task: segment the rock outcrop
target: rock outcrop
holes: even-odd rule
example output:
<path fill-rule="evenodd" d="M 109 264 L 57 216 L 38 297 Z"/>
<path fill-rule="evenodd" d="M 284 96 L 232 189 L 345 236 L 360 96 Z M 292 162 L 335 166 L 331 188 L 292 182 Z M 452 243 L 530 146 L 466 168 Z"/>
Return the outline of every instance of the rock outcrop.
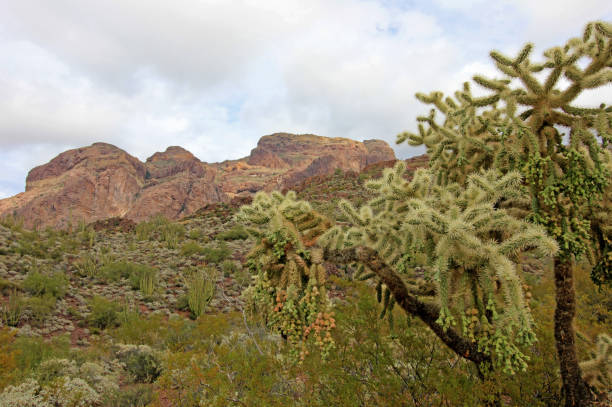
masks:
<path fill-rule="evenodd" d="M 120 216 L 137 222 L 158 214 L 174 219 L 190 215 L 208 204 L 245 198 L 260 190 L 284 189 L 313 176 L 330 174 L 337 170 L 359 172 L 366 166 L 383 161 L 395 160 L 394 152 L 385 141 L 377 140 L 356 141 L 350 139 L 279 133 L 262 137 L 249 156 L 241 159 L 210 164 L 202 162 L 187 150 L 174 146 L 154 154 L 143 163 L 119 148 L 105 143 L 95 143 L 91 146 L 66 151 L 45 164 L 31 170 L 26 180 L 26 191 L 10 198 L 0 200 L 0 216 L 16 216 L 23 219 L 26 227 L 50 226 L 62 227 L 82 221 L 91 222 Z"/>
<path fill-rule="evenodd" d="M 61 154 L 46 164 L 32 169 L 26 180 L 26 191 L 11 198 L 0 200 L 0 215 L 13 215 L 23 218 L 26 227 L 47 226 L 65 227 L 69 222 L 76 223 L 80 220 L 94 221 L 100 219 L 125 215 L 136 199 L 137 194 L 143 187 L 146 170 L 144 164 L 124 151 L 112 145 L 103 143 L 96 143 L 91 146 L 67 151 Z"/>
<path fill-rule="evenodd" d="M 156 153 L 146 160 L 146 182 L 134 204 L 126 214 L 127 218 L 138 221 L 143 220 L 155 214 L 160 214 L 172 219 L 178 218 L 189 215 L 207 203 L 224 201 L 228 199 L 215 183 L 216 170 L 213 166 L 203 163 L 189 152 L 181 147 L 170 147 L 163 153 Z"/>

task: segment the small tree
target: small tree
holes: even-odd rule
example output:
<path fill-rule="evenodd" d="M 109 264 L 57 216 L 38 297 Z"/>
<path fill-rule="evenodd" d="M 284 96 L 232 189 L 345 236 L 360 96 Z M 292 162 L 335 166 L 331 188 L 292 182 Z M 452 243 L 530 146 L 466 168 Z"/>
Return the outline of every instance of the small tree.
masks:
<path fill-rule="evenodd" d="M 417 94 L 417 99 L 435 106 L 427 117 L 419 117 L 419 134 L 402 133 L 398 136 L 397 143 L 407 140 L 413 145 L 426 145 L 431 159 L 431 166 L 442 184 L 453 181 L 464 183 L 472 171 L 495 168 L 503 172 L 518 170 L 526 176 L 524 185 L 530 199 L 528 207 L 518 202 L 500 202 L 518 209 L 529 209 L 529 219 L 542 225 L 558 243 L 560 249 L 554 260 L 557 307 L 555 311 L 555 336 L 567 406 L 585 405 L 591 397 L 581 373 L 576 354 L 573 323 L 576 305 L 573 281 L 573 259 L 587 255 L 594 264 L 592 278 L 599 284 L 611 281 L 611 267 L 612 218 L 610 174 L 612 160 L 609 148 L 612 138 L 612 108 L 602 104 L 597 108 L 582 108 L 571 105 L 583 90 L 601 87 L 612 82 L 612 25 L 602 22 L 587 24 L 583 37 L 570 39 L 565 46 L 551 48 L 544 53 L 545 61 L 537 65 L 529 60 L 532 44 L 527 44 L 514 59 L 493 51 L 491 55 L 504 78 L 495 80 L 476 75 L 473 81 L 493 92 L 490 96 L 474 98 L 467 83 L 454 99 L 435 92 L 429 95 Z M 436 122 L 436 109 L 444 115 L 443 123 Z M 570 85 L 562 89 L 559 80 L 564 77 Z M 534 75 L 540 72 L 548 75 L 540 82 Z M 569 127 L 568 138 L 559 131 Z M 579 66 L 582 61 L 587 62 L 584 70 Z"/>

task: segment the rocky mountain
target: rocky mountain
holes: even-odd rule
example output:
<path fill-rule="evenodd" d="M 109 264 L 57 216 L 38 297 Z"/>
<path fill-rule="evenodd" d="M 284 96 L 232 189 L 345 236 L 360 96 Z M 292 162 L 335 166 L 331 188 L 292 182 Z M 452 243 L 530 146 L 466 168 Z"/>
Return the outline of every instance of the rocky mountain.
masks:
<path fill-rule="evenodd" d="M 23 219 L 26 227 L 61 227 L 80 221 L 91 222 L 112 217 L 121 217 L 137 221 L 159 214 L 174 219 L 189 215 L 207 204 L 228 201 L 234 198 L 252 194 L 258 191 L 289 188 L 310 177 L 331 174 L 337 169 L 356 172 L 374 163 L 396 159 L 394 153 L 387 143 L 381 140 L 367 140 L 363 142 L 342 138 L 327 138 L 309 134 L 301 135 L 278 133 L 262 137 L 249 156 L 241 159 L 209 164 L 202 162 L 187 150 L 174 146 L 152 155 L 144 163 L 113 145 L 102 143 L 63 152 L 48 163 L 32 169 L 26 178 L 26 191 L 9 198 L 0 200 L 0 216 L 15 216 Z"/>

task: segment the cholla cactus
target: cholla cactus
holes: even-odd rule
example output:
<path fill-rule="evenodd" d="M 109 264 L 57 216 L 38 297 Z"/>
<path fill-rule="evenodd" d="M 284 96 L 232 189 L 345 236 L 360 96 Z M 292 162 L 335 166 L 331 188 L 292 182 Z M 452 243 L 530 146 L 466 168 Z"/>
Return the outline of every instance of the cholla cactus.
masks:
<path fill-rule="evenodd" d="M 382 179 L 368 182 L 365 186 L 379 195 L 358 211 L 346 200 L 339 205 L 352 224 L 350 228 L 334 227 L 319 239 L 320 244 L 333 249 L 362 246 L 374 249 L 383 261 L 406 280 L 415 278 L 413 266 L 426 266 L 426 277 L 435 280 L 440 311 L 437 322 L 446 329 L 460 322 L 463 335 L 477 343 L 480 351 L 492 355 L 494 364 L 510 373 L 525 368 L 526 357 L 517 346 L 533 343 L 532 319 L 525 297 L 524 288 L 515 266 L 521 252 L 534 251 L 543 256 L 551 256 L 558 250 L 555 241 L 547 237 L 542 228 L 515 218 L 496 206 L 500 200 L 514 198 L 522 178 L 514 171 L 500 178 L 494 170 L 469 176 L 466 189 L 454 183 L 443 186 L 438 185 L 432 171 L 418 170 L 410 183 L 404 180 L 405 164 L 400 162 L 392 169 L 385 169 Z M 388 304 L 389 294 L 383 289 L 383 304 Z M 419 259 L 427 259 L 427 264 L 419 264 Z"/>
<path fill-rule="evenodd" d="M 560 250 L 555 259 L 557 307 L 555 314 L 555 333 L 567 406 L 577 405 L 590 397 L 582 379 L 576 355 L 572 322 L 575 315 L 575 295 L 573 285 L 573 257 L 587 255 L 596 265 L 591 276 L 596 283 L 610 282 L 610 227 L 612 223 L 612 206 L 601 197 L 609 196 L 611 154 L 609 148 L 612 141 L 612 107 L 603 103 L 597 108 L 583 108 L 572 104 L 582 91 L 602 87 L 612 82 L 612 25 L 605 22 L 588 23 L 581 38 L 572 38 L 563 46 L 551 48 L 544 53 L 545 62 L 531 63 L 529 56 L 534 46 L 527 44 L 514 59 L 495 51 L 490 54 L 504 77 L 498 80 L 475 76 L 473 81 L 493 92 L 488 96 L 474 99 L 467 84 L 463 91 L 455 93 L 456 99 L 446 98 L 439 92 L 416 96 L 424 102 L 433 104 L 446 117 L 443 123 L 436 122 L 435 110 L 418 120 L 429 127 L 419 126 L 419 134 L 402 133 L 398 136 L 397 143 L 407 140 L 414 145 L 426 144 L 433 166 L 442 182 L 455 181 L 464 182 L 470 171 L 495 167 L 505 172 L 516 169 L 524 174 L 531 201 L 531 219 L 545 226 L 549 234 L 557 240 Z M 559 131 L 562 127 L 569 128 L 568 138 Z M 539 82 L 535 73 L 545 73 L 545 79 Z M 561 86 L 561 77 L 569 81 L 569 86 Z"/>
<path fill-rule="evenodd" d="M 562 256 L 589 254 L 590 224 L 610 242 L 612 224 L 612 208 L 609 203 L 597 207 L 598 221 L 590 223 L 591 209 L 597 205 L 609 182 L 612 158 L 608 147 L 612 142 L 612 107 L 603 104 L 598 108 L 580 108 L 571 104 L 583 90 L 596 88 L 612 82 L 611 55 L 612 51 L 612 25 L 603 22 L 589 23 L 582 38 L 571 39 L 564 47 L 554 47 L 544 53 L 546 60 L 540 64 L 532 63 L 529 58 L 533 45 L 527 44 L 515 59 L 509 58 L 495 51 L 490 53 L 498 68 L 507 78 L 491 79 L 475 76 L 473 81 L 493 92 L 489 97 L 473 98 L 468 82 L 462 91 L 455 93 L 455 100 L 436 91 L 429 95 L 417 94 L 417 99 L 435 106 L 428 117 L 419 117 L 419 134 L 403 133 L 397 137 L 398 144 L 407 140 L 412 145 L 425 145 L 430 155 L 431 165 L 442 183 L 456 181 L 464 184 L 468 174 L 475 170 L 495 168 L 501 171 L 519 170 L 524 173 L 531 192 L 533 218 L 548 228 L 549 233 L 559 241 Z M 549 71 L 545 81 L 541 83 L 534 77 L 534 73 Z M 565 139 L 559 131 L 559 125 L 570 128 L 569 139 Z M 563 77 L 570 81 L 570 85 L 564 89 L 559 89 L 559 80 Z M 443 123 L 436 122 L 436 109 L 444 115 Z M 588 60 L 587 68 L 580 69 L 578 60 Z M 514 89 L 512 79 L 517 79 L 522 86 Z"/>
<path fill-rule="evenodd" d="M 242 206 L 238 219 L 260 226 L 264 229 L 247 229 L 250 234 L 256 237 L 259 241 L 248 256 L 248 266 L 252 273 L 256 274 L 255 284 L 250 290 L 251 299 L 268 320 L 269 324 L 286 338 L 293 346 L 294 355 L 303 359 L 308 352 L 306 344 L 310 338 L 317 344 L 324 358 L 334 345 L 330 332 L 335 326 L 325 286 L 326 277 L 321 249 L 311 247 L 317 239 L 331 224 L 328 219 L 312 210 L 308 203 L 295 201 L 295 192 L 291 191 L 285 195 L 275 192 L 268 194 L 261 192 L 256 195 L 251 206 Z"/>

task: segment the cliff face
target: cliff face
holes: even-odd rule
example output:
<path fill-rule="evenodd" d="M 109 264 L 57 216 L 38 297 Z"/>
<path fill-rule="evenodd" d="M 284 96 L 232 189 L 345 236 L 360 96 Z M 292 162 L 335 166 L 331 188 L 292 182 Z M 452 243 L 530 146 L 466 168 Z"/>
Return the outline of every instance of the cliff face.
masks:
<path fill-rule="evenodd" d="M 180 147 L 170 147 L 163 153 L 156 153 L 146 160 L 146 182 L 134 203 L 125 216 L 130 219 L 138 221 L 146 219 L 154 214 L 161 214 L 169 218 L 174 219 L 189 215 L 207 203 L 224 201 L 228 198 L 222 193 L 214 181 L 217 169 L 207 164 L 203 163 L 186 150 Z"/>
<path fill-rule="evenodd" d="M 23 218 L 26 227 L 45 226 L 64 227 L 70 222 L 75 223 L 81 220 L 88 222 L 114 217 L 124 217 L 138 222 L 159 213 L 173 220 L 188 215 L 209 203 L 225 201 L 261 190 L 280 189 L 294 185 L 311 176 L 330 174 L 338 168 L 344 171 L 361 171 L 366 165 L 396 159 L 393 151 L 385 141 L 368 139 L 364 143 L 348 139 L 278 133 L 262 137 L 249 156 L 242 159 L 213 164 L 203 163 L 182 147 L 170 147 L 164 152 L 155 153 L 143 163 L 124 151 L 110 144 L 96 143 L 90 146 L 66 151 L 45 164 L 31 170 L 26 179 L 26 191 L 10 198 L 0 200 L 0 216 L 17 216 Z"/>
<path fill-rule="evenodd" d="M 96 143 L 91 146 L 67 151 L 61 154 L 46 164 L 32 169 L 26 178 L 26 192 L 0 201 L 0 215 L 16 215 L 23 218 L 27 227 L 42 226 L 64 226 L 70 221 L 76 222 L 82 218 L 88 221 L 117 216 L 124 216 L 136 199 L 136 195 L 144 185 L 145 167 L 139 160 L 111 144 Z"/>
<path fill-rule="evenodd" d="M 249 157 L 239 160 L 218 164 L 220 184 L 224 192 L 231 196 L 253 192 L 260 189 L 269 190 L 288 188 L 311 176 L 331 174 L 336 168 L 346 171 L 360 172 L 366 165 L 376 162 L 395 160 L 395 154 L 386 142 L 381 140 L 370 140 L 362 142 L 344 138 L 329 138 L 309 134 L 297 135 L 285 133 L 276 133 L 261 138 Z"/>

